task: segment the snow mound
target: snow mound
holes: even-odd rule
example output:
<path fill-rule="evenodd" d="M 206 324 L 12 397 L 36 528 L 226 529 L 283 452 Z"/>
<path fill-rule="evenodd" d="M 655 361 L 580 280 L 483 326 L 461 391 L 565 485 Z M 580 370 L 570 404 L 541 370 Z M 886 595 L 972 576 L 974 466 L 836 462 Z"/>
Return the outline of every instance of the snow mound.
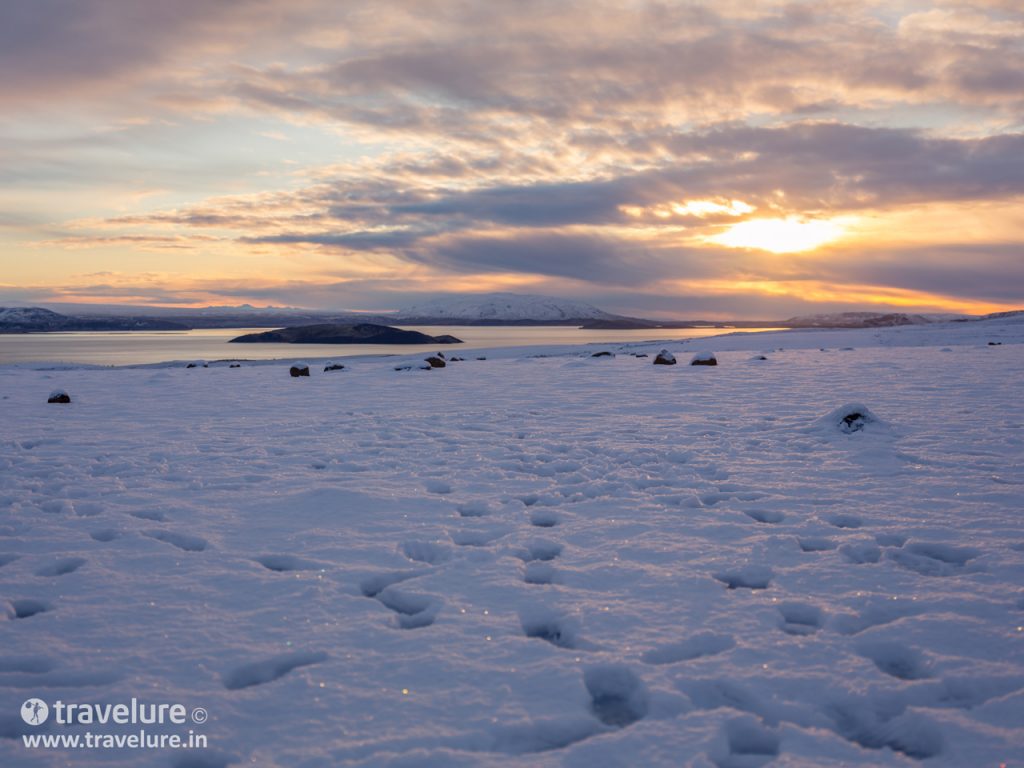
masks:
<path fill-rule="evenodd" d="M 861 431 L 873 425 L 879 425 L 883 423 L 880 419 L 863 404 L 854 402 L 846 404 L 835 409 L 819 419 L 816 424 L 820 427 L 832 430 L 838 430 L 843 433 L 850 434 Z"/>

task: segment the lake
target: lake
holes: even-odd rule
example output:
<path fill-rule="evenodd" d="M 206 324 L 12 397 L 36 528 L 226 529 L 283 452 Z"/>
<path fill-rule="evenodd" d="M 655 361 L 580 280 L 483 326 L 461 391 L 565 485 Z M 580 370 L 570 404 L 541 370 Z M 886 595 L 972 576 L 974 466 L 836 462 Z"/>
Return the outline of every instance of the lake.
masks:
<path fill-rule="evenodd" d="M 183 360 L 255 359 L 345 357 L 373 354 L 414 354 L 420 351 L 434 351 L 433 347 L 417 345 L 338 344 L 227 344 L 229 340 L 242 334 L 265 331 L 269 328 L 220 328 L 181 331 L 79 332 L 0 335 L 0 363 L 49 362 L 107 365 L 131 365 Z M 587 330 L 566 326 L 399 326 L 434 336 L 450 334 L 464 340 L 464 344 L 441 348 L 453 351 L 504 347 L 601 343 L 613 344 L 664 339 L 690 339 L 734 332 L 723 328 L 617 330 Z M 742 329 L 746 333 L 778 329 Z"/>

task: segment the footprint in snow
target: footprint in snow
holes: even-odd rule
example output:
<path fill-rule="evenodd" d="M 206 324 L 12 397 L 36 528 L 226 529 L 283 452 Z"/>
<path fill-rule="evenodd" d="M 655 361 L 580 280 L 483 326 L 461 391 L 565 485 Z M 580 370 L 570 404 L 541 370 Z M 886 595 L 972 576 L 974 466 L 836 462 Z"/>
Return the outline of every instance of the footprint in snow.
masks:
<path fill-rule="evenodd" d="M 880 546 L 887 547 L 902 548 L 907 541 L 907 537 L 899 534 L 892 534 L 882 533 L 875 536 L 876 543 Z"/>
<path fill-rule="evenodd" d="M 983 554 L 980 550 L 969 547 L 961 547 L 933 542 L 914 542 L 907 545 L 902 549 L 887 552 L 888 557 L 903 567 L 923 575 L 940 577 L 955 575 L 969 570 L 969 562 Z"/>
<path fill-rule="evenodd" d="M 386 572 L 365 577 L 359 583 L 359 588 L 362 595 L 369 598 L 374 598 L 382 591 L 391 585 L 395 584 L 424 575 L 427 571 L 419 570 L 414 571 L 404 571 Z"/>
<path fill-rule="evenodd" d="M 857 529 L 862 527 L 864 523 L 863 519 L 857 515 L 849 514 L 836 514 L 825 517 L 826 521 L 837 528 L 846 529 Z"/>
<path fill-rule="evenodd" d="M 326 653 L 320 652 L 297 652 L 273 657 L 262 661 L 245 664 L 234 668 L 225 674 L 222 682 L 227 690 L 236 690 L 269 683 L 280 678 L 295 669 L 323 662 L 328 658 Z"/>
<path fill-rule="evenodd" d="M 728 589 L 732 590 L 740 588 L 745 588 L 753 590 L 766 589 L 770 584 L 773 574 L 771 567 L 752 565 L 736 569 L 717 572 L 712 575 L 715 579 L 725 584 Z"/>
<path fill-rule="evenodd" d="M 267 554 L 253 558 L 254 561 L 269 570 L 276 572 L 286 572 L 317 569 L 315 568 L 319 567 L 315 564 L 293 555 L 281 554 Z"/>
<path fill-rule="evenodd" d="M 548 528 L 557 526 L 560 521 L 559 515 L 552 510 L 546 509 L 539 509 L 531 512 L 530 517 L 530 524 L 536 527 Z"/>
<path fill-rule="evenodd" d="M 680 642 L 665 645 L 649 650 L 642 654 L 641 658 L 645 663 L 659 665 L 669 664 L 701 658 L 720 654 L 735 647 L 735 640 L 731 635 L 708 632 L 702 632 Z"/>
<path fill-rule="evenodd" d="M 207 541 L 200 537 L 183 534 L 171 531 L 157 530 L 145 532 L 145 535 L 155 539 L 172 545 L 184 551 L 193 552 L 197 552 L 204 551 L 208 545 Z"/>
<path fill-rule="evenodd" d="M 107 528 L 90 532 L 90 537 L 98 542 L 104 543 L 108 543 L 122 536 L 121 532 L 111 528 Z"/>
<path fill-rule="evenodd" d="M 37 576 L 48 577 L 55 577 L 73 573 L 84 565 L 88 561 L 84 558 L 78 557 L 68 557 L 59 559 L 47 565 L 42 567 L 35 572 Z"/>
<path fill-rule="evenodd" d="M 400 545 L 400 549 L 404 556 L 411 560 L 433 565 L 448 561 L 451 557 L 451 551 L 448 547 L 436 542 L 417 540 L 406 540 Z"/>
<path fill-rule="evenodd" d="M 0 657 L 0 673 L 45 674 L 53 670 L 56 666 L 56 663 L 45 657 L 39 656 L 12 656 L 10 657 Z"/>
<path fill-rule="evenodd" d="M 793 602 L 780 604 L 778 608 L 781 615 L 780 628 L 787 634 L 802 636 L 810 635 L 815 633 L 824 625 L 824 615 L 821 609 L 811 604 Z"/>
<path fill-rule="evenodd" d="M 472 500 L 460 504 L 456 507 L 458 514 L 462 517 L 482 517 L 491 513 L 490 507 L 485 501 L 477 500 Z"/>
<path fill-rule="evenodd" d="M 746 515 L 759 523 L 772 524 L 776 524 L 782 522 L 785 518 L 785 514 L 781 512 L 769 510 L 743 510 Z"/>
<path fill-rule="evenodd" d="M 433 596 L 408 593 L 389 586 L 377 593 L 374 597 L 383 605 L 396 613 L 399 627 L 403 629 L 413 629 L 431 626 L 435 621 L 442 605 L 441 599 Z"/>
<path fill-rule="evenodd" d="M 817 552 L 828 551 L 836 549 L 837 544 L 830 539 L 823 537 L 798 537 L 798 543 L 802 551 L 807 552 Z"/>
<path fill-rule="evenodd" d="M 8 601 L 5 612 L 8 619 L 26 619 L 52 610 L 51 604 L 40 600 L 28 598 L 22 599 L 15 599 Z"/>
<path fill-rule="evenodd" d="M 461 530 L 459 531 L 450 531 L 449 535 L 454 543 L 459 546 L 480 547 L 484 547 L 501 538 L 505 535 L 506 531 L 479 531 Z"/>
<path fill-rule="evenodd" d="M 547 562 L 553 560 L 561 555 L 563 549 L 563 545 L 557 542 L 549 540 L 537 540 L 527 544 L 526 550 L 519 553 L 519 557 L 526 562 L 541 561 Z"/>
<path fill-rule="evenodd" d="M 860 642 L 857 646 L 857 652 L 874 663 L 878 669 L 886 674 L 901 680 L 909 681 L 925 679 L 931 676 L 924 656 L 920 651 L 894 641 L 880 640 L 869 640 Z"/>
<path fill-rule="evenodd" d="M 557 570 L 548 562 L 536 561 L 526 563 L 524 574 L 524 582 L 528 584 L 543 585 L 556 583 L 558 579 Z"/>
<path fill-rule="evenodd" d="M 430 493 L 442 495 L 446 495 L 452 493 L 452 486 L 445 481 L 433 479 L 424 481 L 424 488 Z"/>
<path fill-rule="evenodd" d="M 75 504 L 75 511 L 78 516 L 97 516 L 104 510 L 104 506 L 102 504 L 95 502 L 79 502 Z"/>
<path fill-rule="evenodd" d="M 747 715 L 725 723 L 721 737 L 710 751 L 709 756 L 718 768 L 759 768 L 769 763 L 779 755 L 780 747 L 780 737 L 776 731 L 765 726 L 762 721 Z"/>
<path fill-rule="evenodd" d="M 865 542 L 855 542 L 844 544 L 839 547 L 839 552 L 850 562 L 856 564 L 871 564 L 879 562 L 881 555 L 881 549 L 872 541 Z"/>
<path fill-rule="evenodd" d="M 536 606 L 520 610 L 520 622 L 524 635 L 528 638 L 541 639 L 559 648 L 574 649 L 580 647 L 578 625 L 575 619 L 553 609 L 540 606 Z"/>
<path fill-rule="evenodd" d="M 609 664 L 587 668 L 584 672 L 584 683 L 591 698 L 590 711 L 599 720 L 606 725 L 620 728 L 633 724 L 648 714 L 648 693 L 642 681 L 629 667 Z"/>
<path fill-rule="evenodd" d="M 157 522 L 166 522 L 168 519 L 167 515 L 163 512 L 158 510 L 138 510 L 127 513 L 135 518 Z"/>

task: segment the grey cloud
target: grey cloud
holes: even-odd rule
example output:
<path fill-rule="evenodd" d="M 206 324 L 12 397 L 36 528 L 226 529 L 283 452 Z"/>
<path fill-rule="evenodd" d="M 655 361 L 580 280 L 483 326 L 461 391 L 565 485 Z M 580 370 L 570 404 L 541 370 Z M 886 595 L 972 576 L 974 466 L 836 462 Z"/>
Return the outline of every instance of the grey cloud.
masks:
<path fill-rule="evenodd" d="M 965 245 L 955 244 L 890 250 L 884 249 L 839 256 L 837 264 L 824 266 L 821 271 L 823 279 L 846 279 L 850 281 L 920 291 L 961 298 L 1024 305 L 1024 246 L 1020 243 L 986 243 Z"/>

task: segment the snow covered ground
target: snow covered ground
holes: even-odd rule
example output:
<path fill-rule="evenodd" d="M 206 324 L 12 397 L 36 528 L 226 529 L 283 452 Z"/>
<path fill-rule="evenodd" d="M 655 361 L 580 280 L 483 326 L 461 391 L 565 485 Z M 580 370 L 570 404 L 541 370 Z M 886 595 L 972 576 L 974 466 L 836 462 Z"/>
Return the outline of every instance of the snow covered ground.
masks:
<path fill-rule="evenodd" d="M 1024 760 L 1024 323 L 1009 320 L 858 331 L 805 331 L 611 348 L 615 357 L 590 358 L 594 349 L 505 350 L 431 371 L 395 371 L 396 358 L 346 361 L 347 369 L 292 380 L 287 362 L 240 367 L 46 370 L 31 366 L 0 366 L 0 766 L 26 766 L 529 766 L 1020 766 Z M 205 723 L 147 729 L 208 736 L 206 750 L 27 749 L 22 734 L 134 733 L 135 726 L 26 724 L 19 709 L 33 696 L 47 703 L 178 703 L 209 712 Z M 715 367 L 687 365 L 694 353 L 711 349 Z M 677 366 L 651 365 L 662 346 L 676 354 Z M 69 391 L 71 405 L 46 404 L 57 387 Z"/>

